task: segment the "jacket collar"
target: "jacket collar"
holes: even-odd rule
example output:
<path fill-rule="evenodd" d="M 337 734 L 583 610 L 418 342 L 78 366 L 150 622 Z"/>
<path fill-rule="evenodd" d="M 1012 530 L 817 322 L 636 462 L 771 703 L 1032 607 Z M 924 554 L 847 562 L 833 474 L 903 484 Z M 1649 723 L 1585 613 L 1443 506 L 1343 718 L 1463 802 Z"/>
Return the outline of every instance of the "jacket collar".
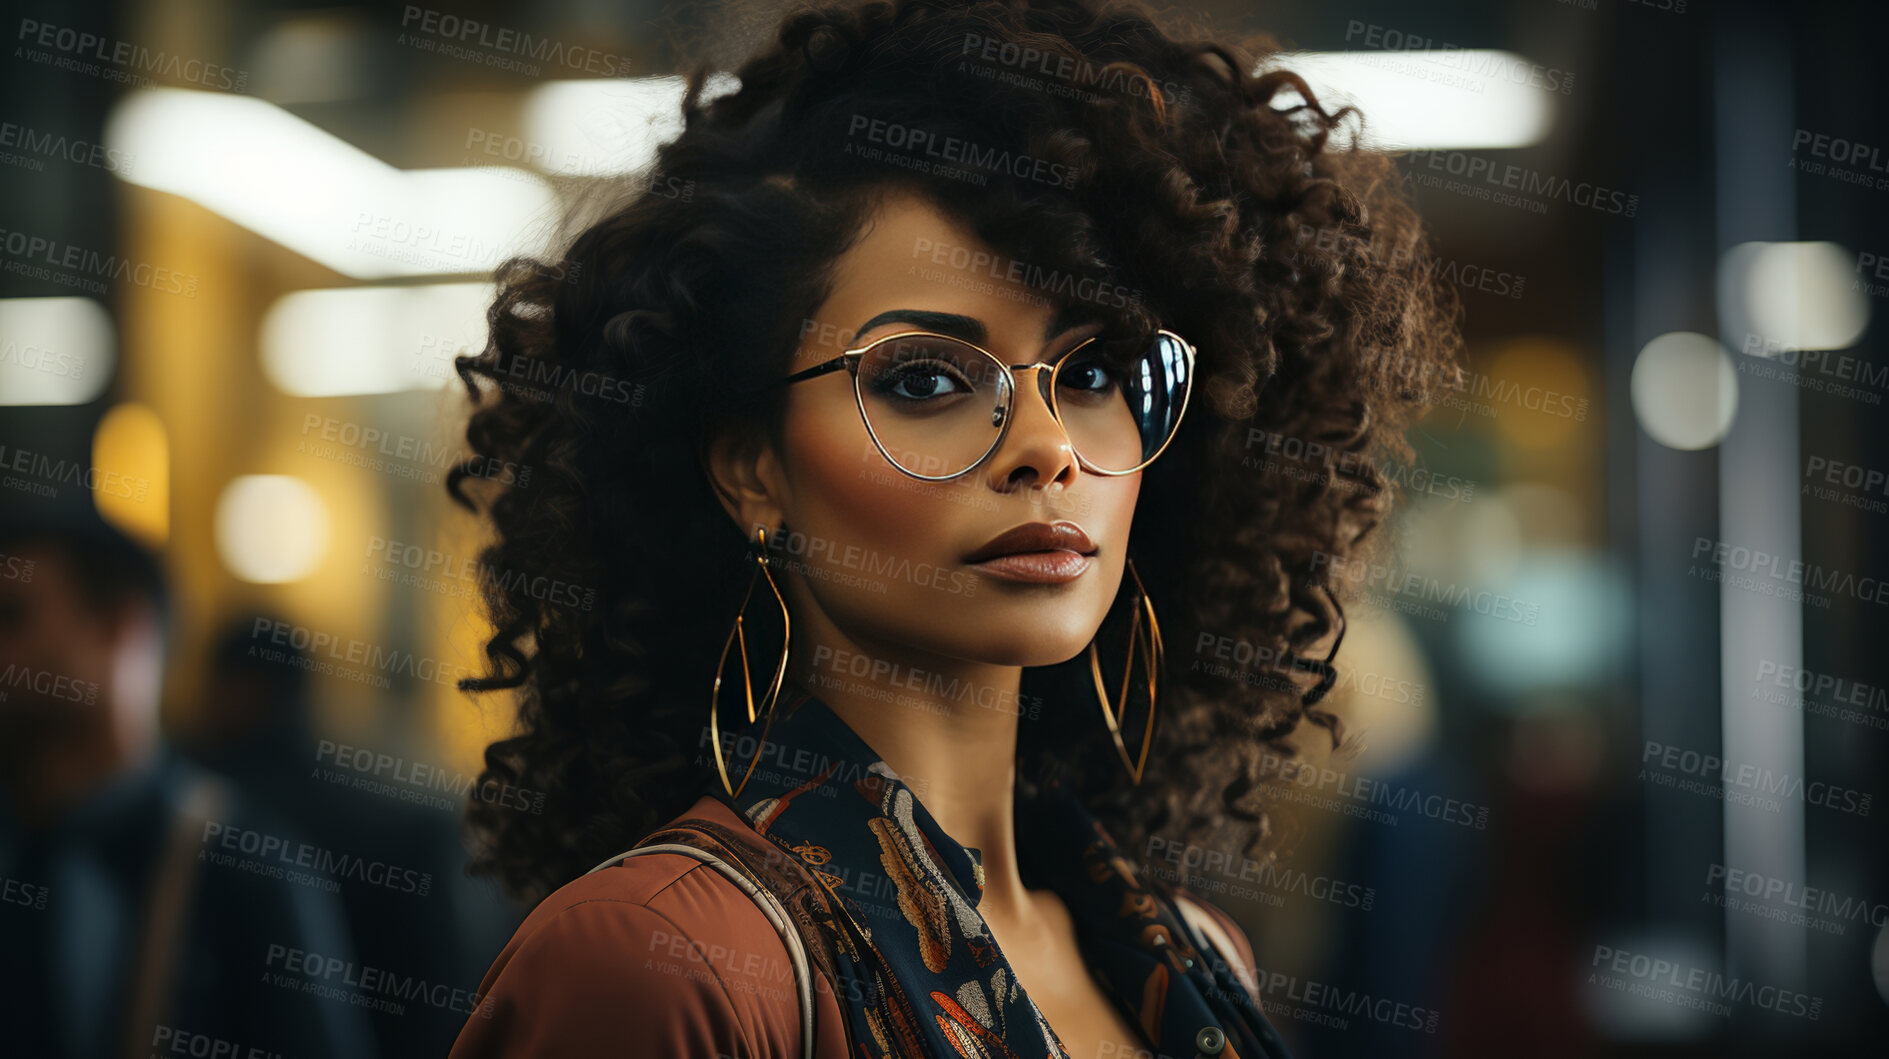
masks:
<path fill-rule="evenodd" d="M 734 757 L 742 770 L 757 752 L 759 760 L 733 806 L 765 839 L 790 853 L 832 889 L 866 943 L 862 963 L 841 970 L 866 982 L 862 996 L 905 996 L 902 1011 L 930 1016 L 894 1019 L 894 1025 L 855 1026 L 855 1041 L 890 1033 L 899 1042 L 892 1054 L 1060 1057 L 1065 1053 L 1005 962 L 977 908 L 983 889 L 981 853 L 954 840 L 939 827 L 914 789 L 827 705 L 802 689 L 789 693 L 764 726 L 756 725 L 734 737 Z M 1016 813 L 1019 871 L 1030 888 L 1047 887 L 1061 896 L 1071 914 L 1085 961 L 1114 1000 L 1165 1055 L 1192 1055 L 1198 1035 L 1211 1028 L 1227 1033 L 1225 1055 L 1242 1059 L 1285 1057 L 1287 1050 L 1220 958 L 1206 958 L 1164 885 L 1140 872 L 1074 794 L 1053 782 L 1019 790 Z M 981 1050 L 990 1038 L 1003 1042 L 996 1051 Z"/>
<path fill-rule="evenodd" d="M 789 692 L 766 729 L 755 770 L 734 805 L 762 835 L 768 834 L 789 808 L 804 799 L 818 800 L 819 812 L 797 815 L 791 845 L 815 869 L 849 895 L 870 898 L 880 888 L 883 875 L 830 859 L 838 835 L 867 833 L 874 820 L 885 820 L 906 834 L 912 853 L 974 909 L 983 895 L 982 852 L 953 840 L 938 824 L 910 783 L 895 773 L 867 743 L 820 699 L 802 691 Z M 748 738 L 735 740 L 742 769 L 756 747 Z"/>

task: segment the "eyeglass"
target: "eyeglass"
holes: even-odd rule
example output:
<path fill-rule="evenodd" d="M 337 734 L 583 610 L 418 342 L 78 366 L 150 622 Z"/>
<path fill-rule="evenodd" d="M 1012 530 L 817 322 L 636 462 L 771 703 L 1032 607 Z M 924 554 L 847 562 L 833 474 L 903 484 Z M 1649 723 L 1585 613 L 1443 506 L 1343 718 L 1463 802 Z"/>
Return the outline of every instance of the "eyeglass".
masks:
<path fill-rule="evenodd" d="M 780 384 L 789 385 L 845 368 L 852 376 L 857 405 L 875 447 L 901 472 L 920 480 L 941 481 L 961 476 L 979 465 L 1001 445 L 1012 423 L 1016 389 L 1011 372 L 1033 371 L 1039 393 L 1065 433 L 1082 468 L 1102 476 L 1123 476 L 1144 469 L 1169 445 L 1186 408 L 1193 381 L 1194 346 L 1164 328 L 1146 345 L 1130 345 L 1097 334 L 1046 363 L 1007 365 L 991 352 L 961 339 L 923 330 L 897 332 L 786 377 Z"/>

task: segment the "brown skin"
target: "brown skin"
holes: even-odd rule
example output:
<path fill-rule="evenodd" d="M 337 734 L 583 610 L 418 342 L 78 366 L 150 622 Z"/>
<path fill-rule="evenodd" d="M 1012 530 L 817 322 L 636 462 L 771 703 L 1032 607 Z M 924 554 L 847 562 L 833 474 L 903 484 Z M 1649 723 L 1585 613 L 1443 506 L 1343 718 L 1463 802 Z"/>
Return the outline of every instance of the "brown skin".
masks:
<path fill-rule="evenodd" d="M 789 668 L 913 786 L 944 832 L 981 853 L 986 885 L 978 909 L 1027 992 L 1073 1056 L 1099 1055 L 1104 1041 L 1138 1051 L 1140 1035 L 1107 998 L 1081 961 L 1069 913 L 1053 891 L 1026 889 L 1017 864 L 1013 812 L 1018 719 L 1016 705 L 1023 667 L 1059 664 L 1086 648 L 1120 588 L 1141 476 L 1104 477 L 1081 469 L 1065 435 L 1034 388 L 1020 385 L 1010 431 L 997 451 L 958 480 L 930 485 L 902 476 L 875 449 L 857 410 L 849 373 L 835 372 L 789 387 L 783 428 L 784 452 L 759 439 L 722 438 L 709 447 L 708 465 L 728 511 L 747 535 L 780 527 L 833 547 L 804 550 L 776 571 L 794 623 Z M 911 325 L 890 322 L 853 335 L 862 322 L 891 309 L 913 309 L 969 315 L 985 323 L 988 349 L 1010 365 L 1050 360 L 1100 328 L 1094 322 L 1070 328 L 1046 344 L 1041 337 L 1056 308 L 1025 286 L 931 264 L 918 248 L 945 245 L 1000 254 L 920 196 L 889 195 L 860 239 L 837 262 L 831 296 L 816 310 L 790 370 L 798 371 Z M 1013 526 L 1062 519 L 1077 522 L 1097 546 L 1090 569 L 1066 584 L 1029 584 L 978 576 L 962 557 Z M 942 574 L 912 579 L 881 577 L 835 557 L 849 545 Z M 832 676 L 841 651 L 894 665 L 893 673 L 937 675 L 894 686 L 887 677 Z M 975 705 L 933 689 L 972 686 L 1000 708 Z M 983 283 L 958 285 L 938 281 L 937 274 Z"/>
<path fill-rule="evenodd" d="M 46 825 L 115 776 L 147 757 L 156 746 L 161 650 L 155 616 L 150 606 L 129 597 L 101 612 L 86 603 L 61 551 L 26 541 L 14 550 L 33 565 L 31 579 L 0 579 L 0 670 L 31 673 L 30 682 L 10 684 L 0 705 L 0 771 L 12 811 L 29 830 Z"/>

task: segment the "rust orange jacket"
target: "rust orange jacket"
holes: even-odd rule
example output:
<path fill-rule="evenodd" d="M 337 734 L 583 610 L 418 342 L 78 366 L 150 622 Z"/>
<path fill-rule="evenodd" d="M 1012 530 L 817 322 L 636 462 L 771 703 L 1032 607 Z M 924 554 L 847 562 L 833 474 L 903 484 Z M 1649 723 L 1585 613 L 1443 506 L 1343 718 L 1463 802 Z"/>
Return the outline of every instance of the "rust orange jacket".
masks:
<path fill-rule="evenodd" d="M 890 1055 L 1059 1055 L 1062 1050 L 1013 980 L 1005 993 L 980 992 L 1008 966 L 977 928 L 982 861 L 940 831 L 915 797 L 822 703 L 812 700 L 768 739 L 784 743 L 779 762 L 817 761 L 818 775 L 757 772 L 738 805 L 705 795 L 678 818 L 705 821 L 751 864 L 784 856 L 822 879 L 819 887 L 845 908 L 860 943 L 841 942 L 860 963 L 812 960 L 815 1052 L 822 1059 Z M 794 1057 L 802 1055 L 798 990 L 787 944 L 752 898 L 713 867 L 685 854 L 658 852 L 628 858 L 574 880 L 551 894 L 524 921 L 480 984 L 481 1002 L 454 1044 L 452 1059 L 587 1055 Z M 1148 888 L 1104 834 L 1071 801 L 1034 800 L 1018 820 L 1039 830 L 1019 851 L 1032 854 L 1072 910 L 1091 970 L 1118 985 L 1114 996 L 1143 1031 L 1150 1051 L 1191 1058 L 1196 1033 L 1226 1026 L 1223 1059 L 1284 1057 L 1285 1048 L 1258 1012 L 1253 955 L 1241 929 L 1222 911 L 1178 886 Z M 864 1001 L 887 992 L 861 982 L 885 984 L 898 1002 Z M 795 739 L 818 754 L 795 754 Z"/>
<path fill-rule="evenodd" d="M 525 1056 L 607 1056 L 798 1057 L 802 1054 L 796 988 L 785 943 L 751 898 L 718 871 L 682 854 L 651 854 L 578 878 L 547 897 L 524 921 L 490 968 L 479 990 L 484 999 L 450 1052 L 452 1059 L 494 1059 Z M 815 968 L 817 1054 L 823 1059 L 847 1059 L 844 1026 L 831 983 Z M 748 825 L 722 802 L 705 796 L 684 815 L 743 829 Z"/>

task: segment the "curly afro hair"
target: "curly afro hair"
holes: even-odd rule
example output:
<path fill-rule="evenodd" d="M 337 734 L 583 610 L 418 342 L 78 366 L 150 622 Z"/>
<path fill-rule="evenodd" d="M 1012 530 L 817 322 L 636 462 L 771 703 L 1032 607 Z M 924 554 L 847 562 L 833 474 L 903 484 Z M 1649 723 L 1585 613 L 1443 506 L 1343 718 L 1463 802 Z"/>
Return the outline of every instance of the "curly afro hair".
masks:
<path fill-rule="evenodd" d="M 737 71 L 739 90 L 711 97 L 706 62 L 688 77 L 682 134 L 659 149 L 653 170 L 616 186 L 611 203 L 572 225 L 558 260 L 515 259 L 500 267 L 487 347 L 455 362 L 472 406 L 466 456 L 446 483 L 455 501 L 491 520 L 482 562 L 520 575 L 487 584 L 489 671 L 460 685 L 467 691 L 509 690 L 516 703 L 516 732 L 489 745 L 481 780 L 544 792 L 542 817 L 470 798 L 475 867 L 532 903 L 689 806 L 715 774 L 699 751 L 715 661 L 749 574 L 744 535 L 719 505 L 699 457 L 706 440 L 728 429 L 779 429 L 780 392 L 760 385 L 783 374 L 843 252 L 887 188 L 917 189 L 995 248 L 1038 267 L 1138 292 L 1106 312 L 1122 328 L 1172 327 L 1198 345 L 1194 406 L 1164 458 L 1145 471 L 1134 529 L 1140 573 L 1173 646 L 1228 637 L 1259 664 L 1231 677 L 1219 666 L 1173 665 L 1163 684 L 1160 724 L 1142 783 L 1131 785 L 1099 723 L 1084 659 L 1024 671 L 1024 690 L 1046 707 L 1020 724 L 1018 774 L 1025 785 L 1054 774 L 1075 788 L 1126 849 L 1157 835 L 1251 852 L 1267 840 L 1266 779 L 1302 720 L 1341 740 L 1339 719 L 1319 707 L 1344 626 L 1336 569 L 1361 556 L 1394 500 L 1387 460 L 1411 458 L 1403 429 L 1439 398 L 1461 350 L 1454 295 L 1426 264 L 1428 241 L 1389 156 L 1363 150 L 1300 78 L 1275 64 L 1267 38 L 1225 44 L 1162 28 L 1182 24 L 1134 5 L 1066 0 L 879 0 L 801 7 Z M 862 120 L 1046 162 L 1025 172 L 900 167 L 853 153 Z M 594 607 L 531 589 L 541 584 L 584 586 Z M 532 468 L 530 488 L 486 472 L 496 466 Z"/>

